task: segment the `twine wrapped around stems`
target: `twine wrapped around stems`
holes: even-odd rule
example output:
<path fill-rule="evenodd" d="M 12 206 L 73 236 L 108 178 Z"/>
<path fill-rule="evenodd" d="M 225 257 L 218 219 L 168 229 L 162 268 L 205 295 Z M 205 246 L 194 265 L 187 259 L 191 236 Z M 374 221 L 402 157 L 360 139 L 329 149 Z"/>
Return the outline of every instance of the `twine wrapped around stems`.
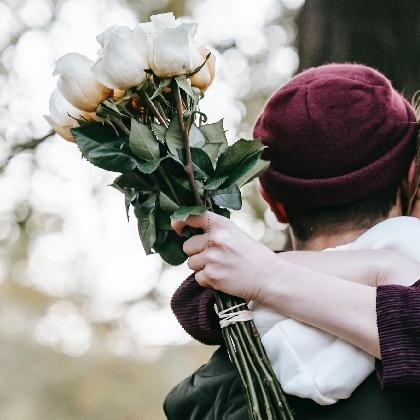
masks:
<path fill-rule="evenodd" d="M 253 420 L 293 420 L 293 414 L 279 383 L 273 371 L 269 360 L 261 342 L 259 334 L 252 319 L 233 322 L 221 329 L 229 356 L 240 378 L 247 398 L 249 418 Z M 215 294 L 218 314 L 222 313 L 222 317 L 227 313 L 240 315 L 249 312 L 246 304 L 243 299 L 227 295 L 217 290 Z M 246 306 L 245 311 L 238 308 Z"/>

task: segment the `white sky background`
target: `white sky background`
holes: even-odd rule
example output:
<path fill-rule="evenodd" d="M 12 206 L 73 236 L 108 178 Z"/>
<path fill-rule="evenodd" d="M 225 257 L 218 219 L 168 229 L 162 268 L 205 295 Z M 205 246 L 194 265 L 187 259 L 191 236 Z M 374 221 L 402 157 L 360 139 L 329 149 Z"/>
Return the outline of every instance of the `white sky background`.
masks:
<path fill-rule="evenodd" d="M 177 323 L 169 308 L 169 299 L 180 282 L 189 273 L 186 265 L 168 269 L 162 274 L 162 266 L 159 256 L 145 256 L 138 236 L 135 216 L 127 224 L 122 194 L 108 186 L 117 175 L 98 169 L 84 160 L 75 145 L 54 136 L 39 147 L 36 153 L 38 168 L 33 172 L 30 156 L 24 155 L 15 158 L 0 179 L 0 239 L 8 238 L 10 245 L 16 240 L 17 227 L 10 223 L 15 206 L 26 198 L 39 212 L 58 213 L 64 220 L 61 231 L 42 225 L 41 234 L 31 237 L 28 264 L 15 264 L 15 275 L 20 281 L 58 299 L 35 326 L 34 337 L 41 343 L 75 356 L 88 351 L 94 343 L 91 322 L 115 319 L 120 328 L 110 334 L 107 340 L 111 350 L 120 355 L 146 345 L 183 344 L 190 339 Z M 0 1 L 0 51 L 11 37 L 27 26 L 16 46 L 7 48 L 3 53 L 3 61 L 9 74 L 0 78 L 0 105 L 8 104 L 8 111 L 0 113 L 0 131 L 6 134 L 0 141 L 0 161 L 4 158 L 9 144 L 45 134 L 50 128 L 41 116 L 48 113 L 48 100 L 56 81 L 52 74 L 55 60 L 65 53 L 76 51 L 94 60 L 98 47 L 95 37 L 109 26 L 115 24 L 133 26 L 138 22 L 134 13 L 115 0 L 69 0 L 60 2 L 51 25 L 47 26 L 53 17 L 52 3 L 47 0 Z M 224 117 L 230 141 L 243 134 L 249 138 L 250 132 L 241 132 L 238 128 L 247 111 L 241 99 L 255 90 L 271 92 L 290 77 L 298 65 L 297 54 L 291 46 L 290 29 L 266 23 L 283 13 L 285 7 L 298 8 L 304 0 L 259 0 L 257 4 L 251 0 L 194 0 L 189 2 L 191 15 L 185 19 L 198 22 L 200 40 L 207 46 L 236 44 L 237 48 L 229 48 L 222 54 L 217 52 L 216 79 L 200 106 L 212 122 Z M 264 231 L 263 223 L 256 223 L 245 211 L 235 215 L 234 220 L 256 239 L 260 239 Z M 125 302 L 141 298 L 156 285 L 159 293 L 166 304 L 162 307 L 150 301 L 137 303 L 126 310 Z M 17 315 L 13 308 L 0 308 L 0 328 Z M 0 253 L 0 282 L 5 280 L 8 264 L 7 252 Z M 84 296 L 87 303 L 81 306 L 70 301 L 68 296 L 75 293 Z M 251 66 L 249 61 L 263 52 L 267 53 L 267 62 Z M 153 4 L 165 5 L 165 1 L 157 1 Z"/>

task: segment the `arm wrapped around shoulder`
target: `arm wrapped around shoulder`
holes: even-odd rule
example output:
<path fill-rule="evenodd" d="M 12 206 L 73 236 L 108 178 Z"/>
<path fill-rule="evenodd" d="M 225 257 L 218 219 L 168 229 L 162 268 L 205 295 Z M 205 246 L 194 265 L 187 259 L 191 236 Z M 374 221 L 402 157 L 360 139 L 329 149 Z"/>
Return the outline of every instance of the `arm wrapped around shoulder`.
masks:
<path fill-rule="evenodd" d="M 171 300 L 171 308 L 182 327 L 195 339 L 207 345 L 216 345 L 224 343 L 217 315 L 214 309 L 215 300 L 214 295 L 214 290 L 210 288 L 200 286 L 195 279 L 195 275 L 193 273 L 181 284 L 175 292 Z"/>
<path fill-rule="evenodd" d="M 377 321 L 381 354 L 381 360 L 376 360 L 376 366 L 379 379 L 383 388 L 398 386 L 420 386 L 420 280 L 411 286 L 387 285 L 378 287 L 376 300 L 377 314 Z"/>

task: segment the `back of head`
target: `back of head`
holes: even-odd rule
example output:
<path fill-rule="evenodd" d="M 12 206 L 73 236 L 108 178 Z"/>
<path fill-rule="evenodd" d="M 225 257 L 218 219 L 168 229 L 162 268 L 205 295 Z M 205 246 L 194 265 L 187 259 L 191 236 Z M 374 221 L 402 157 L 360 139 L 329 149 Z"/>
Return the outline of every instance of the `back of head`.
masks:
<path fill-rule="evenodd" d="M 414 109 L 392 86 L 391 82 L 382 74 L 367 66 L 355 64 L 328 64 L 300 73 L 279 89 L 268 101 L 254 128 L 254 137 L 260 137 L 267 147 L 262 157 L 270 161 L 269 169 L 260 177 L 260 181 L 267 194 L 274 200 L 283 203 L 295 232 L 303 241 L 311 233 L 304 225 L 317 229 L 317 224 L 340 225 L 363 223 L 367 228 L 374 224 L 376 219 L 385 217 L 390 208 L 394 204 L 399 184 L 407 172 L 415 153 L 415 140 L 417 127 Z M 303 220 L 303 226 L 298 225 Z"/>

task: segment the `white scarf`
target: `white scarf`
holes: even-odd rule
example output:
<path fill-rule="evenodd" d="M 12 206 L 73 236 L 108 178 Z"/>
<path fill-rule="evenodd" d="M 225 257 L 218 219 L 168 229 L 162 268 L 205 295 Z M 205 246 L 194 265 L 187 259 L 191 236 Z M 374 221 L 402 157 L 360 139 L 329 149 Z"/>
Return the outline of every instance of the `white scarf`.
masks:
<path fill-rule="evenodd" d="M 273 367 L 274 371 L 286 393 L 304 398 L 309 398 L 321 405 L 328 405 L 349 397 L 352 393 L 374 370 L 374 358 L 368 354 L 347 342 L 313 327 L 299 322 L 276 313 L 251 301 L 250 307 L 254 314 L 255 324 L 261 335 L 263 344 Z M 420 220 L 413 217 L 402 216 L 388 219 L 374 226 L 351 243 L 333 248 L 326 249 L 323 251 L 338 250 L 391 249 L 400 252 L 420 261 Z"/>

